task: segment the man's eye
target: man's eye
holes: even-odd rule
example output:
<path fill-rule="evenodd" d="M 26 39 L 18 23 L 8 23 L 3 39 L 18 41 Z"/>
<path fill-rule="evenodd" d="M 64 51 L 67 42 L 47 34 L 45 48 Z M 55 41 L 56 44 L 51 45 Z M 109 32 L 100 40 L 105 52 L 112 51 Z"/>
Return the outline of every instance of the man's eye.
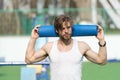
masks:
<path fill-rule="evenodd" d="M 70 26 L 66 27 L 69 28 L 70 28 Z"/>
<path fill-rule="evenodd" d="M 67 28 L 63 28 L 63 30 L 65 29 Z"/>

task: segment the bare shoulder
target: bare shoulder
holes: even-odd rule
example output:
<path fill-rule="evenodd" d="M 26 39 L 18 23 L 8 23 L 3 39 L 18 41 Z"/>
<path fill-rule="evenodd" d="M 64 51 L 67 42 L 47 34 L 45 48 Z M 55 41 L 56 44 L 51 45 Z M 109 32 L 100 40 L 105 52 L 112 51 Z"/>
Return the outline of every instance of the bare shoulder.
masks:
<path fill-rule="evenodd" d="M 81 53 L 83 54 L 88 50 L 91 48 L 89 46 L 86 42 L 82 41 L 78 41 L 78 47 Z"/>
<path fill-rule="evenodd" d="M 53 42 L 47 42 L 43 47 L 46 51 L 48 53 L 49 55 L 49 53 L 52 48 Z"/>
<path fill-rule="evenodd" d="M 78 45 L 81 46 L 86 46 L 87 48 L 88 44 L 86 42 L 82 41 L 78 41 Z"/>

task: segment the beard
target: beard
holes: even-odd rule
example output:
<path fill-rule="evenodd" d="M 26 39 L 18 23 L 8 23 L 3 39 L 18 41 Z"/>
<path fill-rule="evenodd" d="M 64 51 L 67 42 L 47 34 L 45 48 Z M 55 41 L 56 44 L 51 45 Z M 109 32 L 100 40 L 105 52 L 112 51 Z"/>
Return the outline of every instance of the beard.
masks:
<path fill-rule="evenodd" d="M 61 35 L 60 38 L 63 40 L 70 40 L 72 35 L 70 34 L 63 34 L 65 35 Z"/>

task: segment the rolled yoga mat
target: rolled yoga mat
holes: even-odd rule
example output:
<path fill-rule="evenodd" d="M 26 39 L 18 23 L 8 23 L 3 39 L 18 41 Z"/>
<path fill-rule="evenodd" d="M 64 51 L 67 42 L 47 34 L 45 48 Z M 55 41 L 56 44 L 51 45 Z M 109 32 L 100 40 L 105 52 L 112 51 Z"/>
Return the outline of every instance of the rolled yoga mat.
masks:
<path fill-rule="evenodd" d="M 96 36 L 98 32 L 98 28 L 97 25 L 73 25 L 72 33 L 72 37 L 79 36 Z M 38 30 L 39 37 L 58 37 L 58 34 L 57 34 L 53 25 L 48 25 L 50 26 L 40 26 Z"/>

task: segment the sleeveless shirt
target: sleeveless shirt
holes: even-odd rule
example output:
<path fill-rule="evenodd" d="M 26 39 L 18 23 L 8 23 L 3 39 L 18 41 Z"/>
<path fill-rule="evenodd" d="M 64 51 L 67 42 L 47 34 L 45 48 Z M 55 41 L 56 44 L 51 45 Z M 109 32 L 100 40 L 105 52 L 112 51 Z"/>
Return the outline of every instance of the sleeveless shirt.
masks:
<path fill-rule="evenodd" d="M 77 40 L 73 40 L 73 44 L 72 49 L 66 52 L 60 52 L 57 47 L 58 41 L 58 40 L 54 42 L 53 41 L 53 45 L 49 55 L 50 63 L 50 80 L 81 80 L 81 76 L 82 76 L 81 72 L 82 66 L 83 55 L 81 54 L 78 48 L 78 42 Z"/>

